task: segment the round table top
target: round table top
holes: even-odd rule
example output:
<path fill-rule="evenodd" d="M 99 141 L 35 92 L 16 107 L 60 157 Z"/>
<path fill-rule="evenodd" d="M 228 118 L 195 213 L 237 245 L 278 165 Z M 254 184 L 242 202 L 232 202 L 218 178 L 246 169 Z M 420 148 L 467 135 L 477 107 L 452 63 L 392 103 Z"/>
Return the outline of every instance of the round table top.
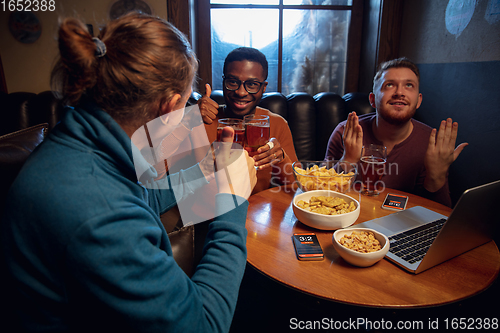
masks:
<path fill-rule="evenodd" d="M 310 228 L 298 221 L 293 212 L 291 202 L 298 188 L 289 185 L 270 189 L 257 193 L 249 198 L 249 206 L 246 225 L 248 232 L 247 240 L 248 262 L 258 270 L 273 279 L 288 286 L 317 297 L 350 304 L 377 307 L 409 308 L 441 305 L 461 300 L 476 294 L 487 288 L 496 278 L 500 269 L 500 254 L 496 244 L 492 241 L 416 275 L 408 272 L 384 259 L 372 266 L 365 268 L 352 266 L 341 258 L 334 248 L 332 242 L 333 230 L 327 231 Z M 393 212 L 380 208 L 386 193 L 405 194 L 409 196 L 407 208 L 415 206 L 423 206 L 447 216 L 452 212 L 450 208 L 422 197 L 391 189 L 387 189 L 377 197 L 364 196 L 354 191 L 348 194 L 360 201 L 361 211 L 356 224 L 387 215 Z M 299 261 L 296 256 L 291 237 L 294 233 L 315 232 L 326 256 L 323 261 Z"/>

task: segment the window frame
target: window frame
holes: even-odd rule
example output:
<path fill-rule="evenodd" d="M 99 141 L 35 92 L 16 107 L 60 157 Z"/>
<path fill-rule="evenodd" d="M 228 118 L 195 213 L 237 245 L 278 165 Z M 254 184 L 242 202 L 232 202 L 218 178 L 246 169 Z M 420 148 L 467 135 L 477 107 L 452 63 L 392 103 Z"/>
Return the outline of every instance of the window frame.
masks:
<path fill-rule="evenodd" d="M 358 87 L 361 45 L 363 13 L 363 0 L 353 0 L 352 6 L 324 5 L 283 5 L 283 1 L 280 0 L 278 5 L 242 5 L 210 4 L 210 0 L 193 0 L 195 11 L 194 30 L 191 36 L 191 40 L 199 60 L 199 66 L 198 73 L 199 81 L 198 83 L 203 93 L 205 90 L 205 83 L 212 85 L 212 66 L 211 43 L 211 25 L 210 12 L 211 8 L 274 8 L 279 9 L 279 20 L 282 22 L 283 9 L 301 9 L 308 10 L 321 8 L 323 10 L 351 10 L 351 19 L 348 34 L 348 43 L 346 72 L 345 93 L 357 91 Z M 278 39 L 278 91 L 281 91 L 282 63 L 282 49 L 283 37 L 282 24 L 279 24 Z"/>

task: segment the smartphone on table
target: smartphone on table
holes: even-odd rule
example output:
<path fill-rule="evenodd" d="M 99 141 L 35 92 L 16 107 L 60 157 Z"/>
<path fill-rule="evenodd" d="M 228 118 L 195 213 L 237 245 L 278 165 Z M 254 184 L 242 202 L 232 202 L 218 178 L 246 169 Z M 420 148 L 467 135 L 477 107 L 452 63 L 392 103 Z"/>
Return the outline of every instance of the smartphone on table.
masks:
<path fill-rule="evenodd" d="M 390 210 L 399 211 L 405 210 L 408 199 L 408 196 L 405 195 L 395 194 L 388 193 L 382 205 L 382 208 Z"/>
<path fill-rule="evenodd" d="M 324 254 L 321 247 L 316 235 L 313 233 L 297 233 L 293 234 L 292 238 L 296 254 L 299 260 L 323 260 Z"/>

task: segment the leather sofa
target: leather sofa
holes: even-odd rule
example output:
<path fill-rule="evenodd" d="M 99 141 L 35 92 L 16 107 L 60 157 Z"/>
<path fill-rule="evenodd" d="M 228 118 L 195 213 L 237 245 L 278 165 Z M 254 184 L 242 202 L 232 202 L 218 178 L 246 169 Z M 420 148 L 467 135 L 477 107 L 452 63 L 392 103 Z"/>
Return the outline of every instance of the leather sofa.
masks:
<path fill-rule="evenodd" d="M 265 93 L 260 105 L 283 116 L 288 122 L 293 135 L 295 148 L 299 159 L 323 160 L 328 139 L 332 131 L 340 121 L 347 119 L 347 114 L 352 111 L 362 114 L 375 111 L 368 102 L 368 94 L 360 93 L 349 93 L 343 96 L 328 92 L 320 93 L 314 96 L 304 93 L 295 93 L 285 96 L 276 92 Z M 43 123 L 48 123 L 48 130 L 52 129 L 60 118 L 63 111 L 63 106 L 50 90 L 38 94 L 23 92 L 19 92 L 8 94 L 0 93 L 0 114 L 2 118 L 0 125 L 0 136 L 37 125 Z M 224 104 L 222 90 L 214 90 L 211 97 L 220 104 Z M 192 103 L 202 96 L 194 92 L 190 102 Z"/>
<path fill-rule="evenodd" d="M 60 102 L 51 91 L 46 91 L 38 94 L 26 92 L 17 92 L 8 94 L 4 93 L 0 93 L 0 116 L 2 120 L 0 123 L 0 136 L 20 130 L 28 128 L 41 123 L 47 123 L 49 129 L 53 128 L 60 118 L 63 111 L 63 107 Z"/>
<path fill-rule="evenodd" d="M 0 124 L 0 170 L 3 180 L 0 184 L 0 207 L 2 207 L 9 187 L 20 168 L 33 149 L 37 146 L 56 124 L 63 113 L 63 106 L 50 90 L 38 94 L 25 92 L 5 93 L 0 93 L 0 116 L 2 120 Z M 312 160 L 323 160 L 328 139 L 332 131 L 339 121 L 346 119 L 349 111 L 355 110 L 360 114 L 374 111 L 369 104 L 366 94 L 354 93 L 348 94 L 342 97 L 332 93 L 322 93 L 312 96 L 305 93 L 296 93 L 286 96 L 279 93 L 266 93 L 261 102 L 261 106 L 281 115 L 287 120 L 291 129 L 298 158 Z M 188 275 L 192 275 L 195 266 L 201 255 L 206 224 L 184 227 L 179 223 L 179 213 L 174 210 L 168 212 L 161 217 L 172 244 L 175 259 Z M 212 92 L 212 98 L 223 105 L 222 90 Z M 194 103 L 202 96 L 194 92 L 189 103 Z"/>
<path fill-rule="evenodd" d="M 293 136 L 295 150 L 299 160 L 323 160 L 325 156 L 328 140 L 333 130 L 338 123 L 346 119 L 349 112 L 354 111 L 359 115 L 375 111 L 371 106 L 368 99 L 368 94 L 362 93 L 349 93 L 342 96 L 329 92 L 319 93 L 313 96 L 306 93 L 293 93 L 287 96 L 276 92 L 265 93 L 260 103 L 261 106 L 284 117 L 287 121 Z M 223 94 L 222 90 L 213 90 L 211 96 L 211 98 L 220 104 L 224 104 Z M 202 97 L 196 95 L 195 98 Z"/>

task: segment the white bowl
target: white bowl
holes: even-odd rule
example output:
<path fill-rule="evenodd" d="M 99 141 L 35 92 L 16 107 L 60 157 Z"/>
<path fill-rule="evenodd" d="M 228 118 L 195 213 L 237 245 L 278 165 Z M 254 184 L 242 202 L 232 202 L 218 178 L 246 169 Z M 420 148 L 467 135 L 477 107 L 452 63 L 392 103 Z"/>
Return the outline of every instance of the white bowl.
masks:
<path fill-rule="evenodd" d="M 333 230 L 348 227 L 355 223 L 360 213 L 360 205 L 358 201 L 345 194 L 328 190 L 315 190 L 297 194 L 293 200 L 293 211 L 298 220 L 306 225 L 317 229 L 326 230 Z M 301 200 L 308 202 L 312 196 L 318 196 L 339 197 L 345 200 L 349 204 L 353 201 L 357 208 L 352 212 L 336 215 L 328 215 L 311 212 L 297 206 L 296 203 Z"/>
<path fill-rule="evenodd" d="M 356 228 L 352 227 L 354 228 L 349 228 L 335 231 L 333 235 L 333 245 L 336 250 L 343 259 L 349 263 L 356 266 L 362 267 L 366 267 L 371 266 L 383 259 L 389 250 L 390 246 L 389 240 L 386 236 L 379 232 L 372 229 L 366 228 Z M 375 237 L 380 243 L 382 248 L 378 251 L 367 253 L 363 253 L 352 250 L 347 248 L 339 243 L 339 240 L 346 234 L 350 234 L 354 231 L 370 231 L 374 233 Z"/>

